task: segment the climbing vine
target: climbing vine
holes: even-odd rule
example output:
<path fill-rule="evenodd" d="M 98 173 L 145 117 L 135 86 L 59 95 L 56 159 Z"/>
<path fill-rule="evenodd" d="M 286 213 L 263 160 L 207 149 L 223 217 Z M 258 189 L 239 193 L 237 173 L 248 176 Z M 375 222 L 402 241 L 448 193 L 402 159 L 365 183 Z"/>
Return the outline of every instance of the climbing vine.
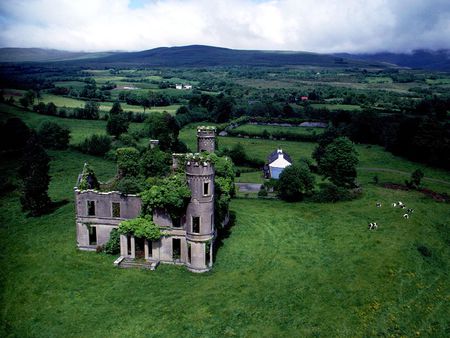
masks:
<path fill-rule="evenodd" d="M 137 237 L 141 238 L 145 238 L 149 240 L 154 241 L 159 240 L 165 234 L 154 222 L 147 218 L 139 217 L 134 219 L 123 221 L 119 224 L 118 231 L 121 234 L 131 234 Z"/>
<path fill-rule="evenodd" d="M 142 203 L 143 203 L 142 210 L 143 215 L 152 216 L 154 210 L 159 209 L 165 210 L 169 215 L 173 221 L 183 215 L 191 197 L 191 192 L 187 184 L 185 176 L 178 174 L 163 179 L 149 189 L 141 193 Z"/>
<path fill-rule="evenodd" d="M 89 164 L 85 163 L 83 170 L 81 174 L 81 178 L 80 181 L 78 185 L 78 189 L 82 190 L 93 189 L 99 189 L 100 185 L 98 181 L 94 171 L 89 165 Z"/>

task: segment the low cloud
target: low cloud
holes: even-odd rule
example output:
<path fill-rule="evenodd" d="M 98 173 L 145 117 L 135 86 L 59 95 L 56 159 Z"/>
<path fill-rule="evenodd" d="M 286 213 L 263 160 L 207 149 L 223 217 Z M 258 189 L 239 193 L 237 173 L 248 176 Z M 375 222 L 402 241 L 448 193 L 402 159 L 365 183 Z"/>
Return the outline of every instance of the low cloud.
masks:
<path fill-rule="evenodd" d="M 164 46 L 202 44 L 242 49 L 297 50 L 320 52 L 375 52 L 382 51 L 405 52 L 420 48 L 433 49 L 450 48 L 450 2 L 446 0 L 340 0 L 302 0 L 257 1 L 253 0 L 100 0 L 13 0 L 0 3 L 0 47 L 38 47 L 71 50 L 97 51 L 112 50 L 141 50 Z"/>

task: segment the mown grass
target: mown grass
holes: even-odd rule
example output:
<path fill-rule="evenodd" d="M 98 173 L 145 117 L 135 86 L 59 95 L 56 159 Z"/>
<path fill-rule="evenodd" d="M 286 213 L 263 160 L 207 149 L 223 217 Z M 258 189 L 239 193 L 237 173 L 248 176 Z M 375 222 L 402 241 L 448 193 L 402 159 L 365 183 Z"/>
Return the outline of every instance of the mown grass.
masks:
<path fill-rule="evenodd" d="M 314 103 L 310 106 L 316 109 L 325 108 L 331 110 L 341 110 L 356 111 L 361 110 L 361 107 L 359 105 L 343 104 L 320 103 L 319 103 Z"/>
<path fill-rule="evenodd" d="M 79 143 L 92 134 L 106 134 L 106 121 L 102 120 L 84 120 L 61 118 L 59 117 L 42 115 L 29 111 L 3 104 L 0 104 L 0 120 L 5 120 L 11 117 L 20 117 L 29 127 L 36 128 L 44 121 L 52 121 L 57 123 L 70 129 L 71 133 L 70 144 L 74 145 Z M 130 131 L 138 130 L 142 128 L 144 124 L 130 123 Z"/>
<path fill-rule="evenodd" d="M 280 126 L 260 125 L 250 124 L 246 124 L 238 127 L 233 130 L 240 132 L 257 133 L 261 133 L 265 130 L 270 133 L 278 133 L 282 132 L 295 134 L 300 135 L 306 135 L 321 134 L 324 130 L 323 128 L 305 127 L 300 127 L 292 126 L 286 127 Z"/>
<path fill-rule="evenodd" d="M 71 151 L 49 152 L 52 158 L 50 195 L 54 201 L 67 198 L 70 202 L 49 215 L 27 219 L 20 210 L 17 191 L 0 197 L 0 305 L 0 336 L 66 337 L 183 336 L 256 336 L 260 337 L 327 336 L 448 336 L 450 291 L 449 268 L 449 230 L 450 208 L 414 192 L 394 191 L 366 184 L 363 198 L 350 202 L 331 204 L 299 203 L 290 204 L 274 200 L 234 199 L 231 206 L 237 220 L 221 243 L 212 273 L 200 275 L 190 273 L 181 267 L 162 265 L 155 272 L 115 269 L 112 264 L 114 256 L 76 251 L 73 194 L 73 185 L 84 161 L 90 162 L 102 180 L 113 175 L 115 167 L 113 163 Z M 409 220 L 402 219 L 400 210 L 387 206 L 388 202 L 401 200 L 417 210 Z M 1 171 L 13 176 L 16 161 L 1 161 Z M 416 250 L 419 245 L 426 245 L 432 251 L 432 257 L 424 257 Z M 381 227 L 375 231 L 367 230 L 368 221 L 377 221 Z M 375 208 L 375 201 L 384 201 L 383 208 Z"/>

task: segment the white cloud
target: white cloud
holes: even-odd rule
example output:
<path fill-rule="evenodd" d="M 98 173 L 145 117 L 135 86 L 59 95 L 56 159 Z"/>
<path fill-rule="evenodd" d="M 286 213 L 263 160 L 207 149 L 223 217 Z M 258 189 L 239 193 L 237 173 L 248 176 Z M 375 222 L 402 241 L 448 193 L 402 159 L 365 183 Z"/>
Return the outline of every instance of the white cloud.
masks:
<path fill-rule="evenodd" d="M 0 3 L 0 46 L 41 47 L 60 49 L 93 51 L 106 50 L 140 50 L 163 46 L 203 44 L 243 49 L 266 49 L 301 50 L 321 52 L 408 51 L 420 48 L 450 48 L 450 2 L 445 0 L 416 0 L 412 1 L 392 0 L 301 0 L 275 0 L 271 1 L 239 0 L 136 0 L 131 7 L 128 0 L 12 0 Z"/>

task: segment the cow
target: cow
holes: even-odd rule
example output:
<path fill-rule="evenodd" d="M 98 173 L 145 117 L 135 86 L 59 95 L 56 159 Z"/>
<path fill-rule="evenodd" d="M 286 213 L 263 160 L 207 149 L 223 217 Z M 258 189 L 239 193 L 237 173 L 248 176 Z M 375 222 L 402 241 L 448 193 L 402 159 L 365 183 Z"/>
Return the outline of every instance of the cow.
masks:
<path fill-rule="evenodd" d="M 377 229 L 378 226 L 376 222 L 370 222 L 368 226 L 369 230 Z"/>
<path fill-rule="evenodd" d="M 377 202 L 376 205 L 377 208 L 379 208 L 383 205 L 382 204 L 381 202 Z"/>
<path fill-rule="evenodd" d="M 402 216 L 406 219 L 410 218 L 409 217 L 409 214 L 407 213 L 406 213 Z"/>

